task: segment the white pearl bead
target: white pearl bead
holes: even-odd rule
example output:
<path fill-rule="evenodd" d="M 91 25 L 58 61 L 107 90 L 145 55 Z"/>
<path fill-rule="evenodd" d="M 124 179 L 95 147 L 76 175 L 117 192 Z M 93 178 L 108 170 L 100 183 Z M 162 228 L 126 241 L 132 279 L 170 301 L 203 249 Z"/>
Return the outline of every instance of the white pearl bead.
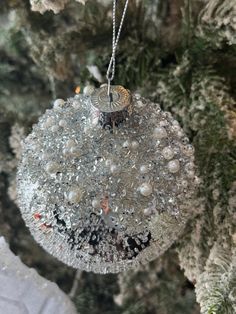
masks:
<path fill-rule="evenodd" d="M 139 100 L 141 97 L 141 95 L 137 93 L 134 95 L 137 100 Z"/>
<path fill-rule="evenodd" d="M 76 146 L 72 146 L 69 150 L 69 151 L 72 155 L 77 156 L 77 157 L 81 155 L 81 153 L 78 147 Z"/>
<path fill-rule="evenodd" d="M 86 85 L 88 86 L 85 86 L 83 90 L 83 94 L 88 96 L 92 94 L 95 88 L 93 87 L 95 86 L 90 85 Z"/>
<path fill-rule="evenodd" d="M 63 120 L 60 120 L 58 124 L 59 124 L 59 126 L 64 128 L 67 127 L 67 123 L 66 120 L 62 119 Z"/>
<path fill-rule="evenodd" d="M 201 179 L 199 177 L 195 176 L 194 177 L 194 182 L 197 186 L 198 185 L 201 183 Z"/>
<path fill-rule="evenodd" d="M 165 129 L 162 127 L 158 127 L 154 129 L 154 137 L 158 139 L 166 138 L 167 137 L 167 133 Z"/>
<path fill-rule="evenodd" d="M 145 174 L 149 172 L 149 169 L 147 165 L 141 165 L 140 168 L 140 172 L 143 174 Z"/>
<path fill-rule="evenodd" d="M 40 159 L 45 161 L 49 159 L 50 159 L 50 157 L 48 153 L 44 152 L 44 154 L 43 152 L 40 158 Z"/>
<path fill-rule="evenodd" d="M 64 156 L 68 156 L 70 153 L 69 149 L 64 148 L 62 151 L 62 152 Z"/>
<path fill-rule="evenodd" d="M 76 109 L 79 109 L 81 107 L 81 103 L 77 100 L 73 100 L 72 107 Z"/>
<path fill-rule="evenodd" d="M 192 145 L 188 144 L 189 145 L 184 146 L 182 150 L 183 150 L 183 153 L 187 156 L 192 156 L 194 153 L 194 147 Z"/>
<path fill-rule="evenodd" d="M 180 167 L 180 164 L 178 160 L 176 159 L 171 161 L 168 163 L 168 168 L 171 173 L 175 173 L 179 171 Z"/>
<path fill-rule="evenodd" d="M 110 167 L 110 169 L 111 173 L 115 174 L 115 173 L 119 172 L 119 166 L 118 166 L 114 164 L 113 163 Z"/>
<path fill-rule="evenodd" d="M 184 136 L 184 132 L 181 130 L 177 132 L 177 136 L 180 138 Z"/>
<path fill-rule="evenodd" d="M 35 151 L 39 151 L 41 149 L 41 145 L 40 147 L 39 145 L 35 143 L 36 144 L 32 144 L 31 146 L 31 150 L 37 152 Z"/>
<path fill-rule="evenodd" d="M 163 127 L 168 125 L 168 124 L 167 120 L 163 120 L 161 121 L 160 122 L 160 126 Z"/>
<path fill-rule="evenodd" d="M 99 199 L 97 198 L 96 198 L 92 200 L 92 207 L 95 208 L 100 208 L 101 206 L 101 204 L 99 203 L 101 203 Z"/>
<path fill-rule="evenodd" d="M 142 108 L 143 106 L 143 102 L 140 100 L 139 99 L 136 103 L 137 108 Z"/>
<path fill-rule="evenodd" d="M 187 176 L 190 178 L 194 178 L 195 176 L 195 174 L 193 170 L 187 172 Z"/>
<path fill-rule="evenodd" d="M 139 188 L 140 193 L 144 196 L 148 196 L 152 194 L 152 188 L 151 184 L 147 183 L 143 183 Z"/>
<path fill-rule="evenodd" d="M 71 203 L 76 203 L 80 202 L 83 193 L 82 192 L 79 188 L 73 188 L 68 192 L 67 197 L 68 201 Z"/>
<path fill-rule="evenodd" d="M 89 133 L 90 129 L 90 127 L 88 126 L 84 126 L 84 129 L 83 130 L 85 134 Z"/>
<path fill-rule="evenodd" d="M 132 141 L 131 144 L 132 149 L 137 149 L 139 145 L 138 141 Z"/>
<path fill-rule="evenodd" d="M 181 183 L 184 188 L 187 188 L 188 186 L 188 182 L 185 180 L 184 179 Z"/>
<path fill-rule="evenodd" d="M 152 214 L 152 210 L 149 206 L 149 208 L 145 208 L 143 211 L 143 212 L 145 216 L 150 216 Z"/>
<path fill-rule="evenodd" d="M 52 133 L 53 132 L 57 132 L 59 129 L 60 128 L 56 125 L 53 125 L 51 128 Z"/>
<path fill-rule="evenodd" d="M 185 169 L 186 171 L 190 171 L 194 169 L 194 163 L 192 162 L 190 162 L 185 165 Z"/>
<path fill-rule="evenodd" d="M 111 159 L 107 159 L 105 162 L 106 167 L 107 166 L 111 166 L 112 162 L 112 160 Z"/>
<path fill-rule="evenodd" d="M 57 99 L 54 101 L 53 108 L 56 109 L 61 109 L 65 103 L 66 102 L 62 99 Z"/>
<path fill-rule="evenodd" d="M 92 119 L 91 120 L 91 124 L 94 126 L 98 125 L 99 121 L 99 119 L 100 118 L 96 117 Z"/>
<path fill-rule="evenodd" d="M 172 126 L 172 130 L 176 133 L 178 133 L 181 129 L 179 125 L 180 124 L 176 124 Z"/>
<path fill-rule="evenodd" d="M 122 147 L 126 148 L 130 147 L 130 142 L 128 140 L 124 142 L 122 146 Z"/>
<path fill-rule="evenodd" d="M 173 126 L 175 126 L 179 127 L 180 126 L 178 121 L 177 120 L 173 120 L 172 123 Z"/>
<path fill-rule="evenodd" d="M 74 140 L 70 139 L 65 143 L 65 146 L 68 148 L 76 147 L 76 144 Z"/>
<path fill-rule="evenodd" d="M 53 118 L 52 117 L 48 117 L 44 123 L 44 127 L 50 127 L 54 122 Z"/>
<path fill-rule="evenodd" d="M 162 150 L 162 154 L 165 159 L 169 160 L 173 158 L 174 154 L 173 150 L 171 148 L 167 147 L 166 147 Z"/>
<path fill-rule="evenodd" d="M 56 162 L 50 162 L 46 164 L 45 168 L 46 172 L 51 173 L 51 174 L 54 173 L 58 172 L 60 169 L 60 165 Z"/>

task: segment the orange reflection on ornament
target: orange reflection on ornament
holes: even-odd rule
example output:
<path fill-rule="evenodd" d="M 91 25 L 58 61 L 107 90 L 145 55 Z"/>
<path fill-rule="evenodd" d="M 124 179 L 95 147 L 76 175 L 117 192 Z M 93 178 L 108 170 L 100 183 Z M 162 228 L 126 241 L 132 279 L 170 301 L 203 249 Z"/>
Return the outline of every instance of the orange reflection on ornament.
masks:
<path fill-rule="evenodd" d="M 101 200 L 100 204 L 102 209 L 104 213 L 105 214 L 107 215 L 110 211 L 109 204 L 109 200 L 108 196 L 106 196 Z"/>
<path fill-rule="evenodd" d="M 42 215 L 39 213 L 34 213 L 33 217 L 35 217 L 33 218 L 37 220 L 41 219 Z"/>
<path fill-rule="evenodd" d="M 78 94 L 80 93 L 81 89 L 80 85 L 79 87 L 78 85 L 75 89 L 75 93 Z"/>
<path fill-rule="evenodd" d="M 44 223 L 40 225 L 41 229 L 43 230 L 52 228 L 52 226 L 48 224 Z"/>

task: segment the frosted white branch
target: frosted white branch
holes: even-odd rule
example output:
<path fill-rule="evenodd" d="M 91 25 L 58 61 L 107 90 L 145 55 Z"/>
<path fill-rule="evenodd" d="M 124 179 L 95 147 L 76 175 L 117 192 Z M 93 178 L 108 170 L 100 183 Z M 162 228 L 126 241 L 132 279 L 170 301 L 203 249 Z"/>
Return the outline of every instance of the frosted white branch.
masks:
<path fill-rule="evenodd" d="M 38 274 L 33 268 L 29 268 L 21 262 L 21 260 L 11 252 L 3 237 L 0 237 L 0 283 L 1 281 L 0 290 L 0 313 L 9 314 L 17 313 L 24 314 L 50 314 L 54 313 L 61 314 L 75 314 L 77 313 L 70 299 L 60 290 L 56 284 L 51 282 L 40 276 Z"/>

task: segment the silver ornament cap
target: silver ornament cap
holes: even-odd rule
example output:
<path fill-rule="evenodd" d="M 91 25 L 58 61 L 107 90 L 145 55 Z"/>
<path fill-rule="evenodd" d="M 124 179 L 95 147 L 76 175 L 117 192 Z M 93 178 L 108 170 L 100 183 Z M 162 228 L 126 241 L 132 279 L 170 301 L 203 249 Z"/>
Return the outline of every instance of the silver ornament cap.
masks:
<path fill-rule="evenodd" d="M 99 89 L 95 89 L 91 95 L 91 104 L 100 111 L 109 113 L 114 112 L 121 111 L 128 108 L 131 105 L 132 101 L 132 96 L 129 90 L 125 89 L 123 86 L 117 85 L 111 85 L 110 89 L 110 93 L 108 96 L 108 89 L 107 84 L 103 84 Z"/>

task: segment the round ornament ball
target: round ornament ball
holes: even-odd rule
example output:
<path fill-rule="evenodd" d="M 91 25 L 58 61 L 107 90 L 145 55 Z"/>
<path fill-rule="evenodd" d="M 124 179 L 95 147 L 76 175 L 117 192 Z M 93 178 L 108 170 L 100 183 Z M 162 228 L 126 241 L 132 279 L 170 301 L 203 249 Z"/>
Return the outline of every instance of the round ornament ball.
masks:
<path fill-rule="evenodd" d="M 159 105 L 144 98 L 137 94 L 132 94 L 121 86 L 111 86 L 111 93 L 107 96 L 107 86 L 103 86 L 98 89 L 91 90 L 91 93 L 79 94 L 67 100 L 57 99 L 54 103 L 53 109 L 47 111 L 33 127 L 32 133 L 25 139 L 22 157 L 17 174 L 18 196 L 22 215 L 34 238 L 50 253 L 65 263 L 79 269 L 98 273 L 119 272 L 149 261 L 161 254 L 172 244 L 182 230 L 188 216 L 188 204 L 197 183 L 194 173 L 194 150 L 178 123 L 174 120 L 170 113 L 162 111 Z"/>

